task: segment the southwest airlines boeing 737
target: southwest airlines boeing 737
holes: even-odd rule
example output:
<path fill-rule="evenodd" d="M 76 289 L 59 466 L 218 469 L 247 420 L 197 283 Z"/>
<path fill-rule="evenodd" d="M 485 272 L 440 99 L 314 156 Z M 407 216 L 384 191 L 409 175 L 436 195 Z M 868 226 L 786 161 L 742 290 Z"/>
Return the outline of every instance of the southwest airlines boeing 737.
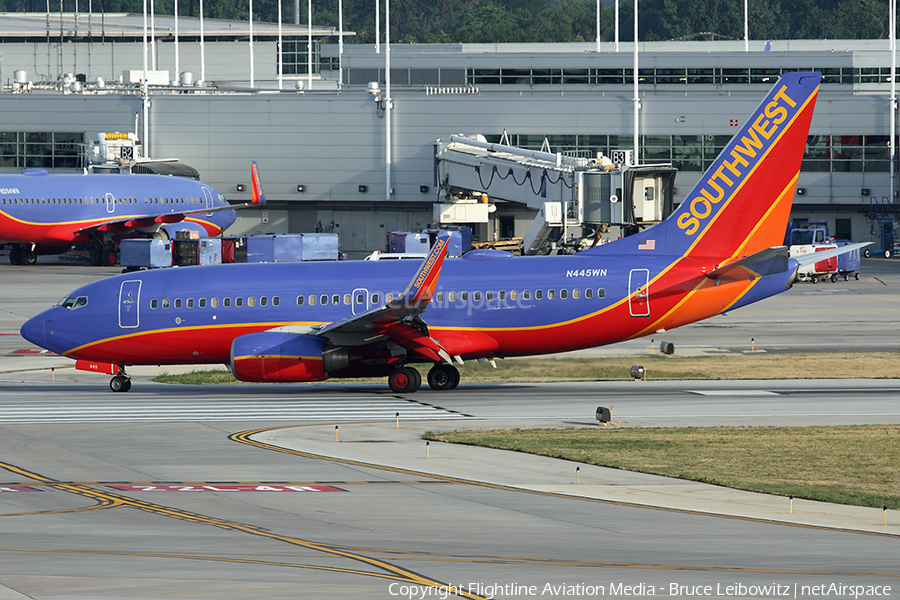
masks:
<path fill-rule="evenodd" d="M 116 257 L 114 243 L 124 238 L 167 235 L 173 239 L 177 230 L 194 229 L 204 237 L 220 234 L 236 220 L 234 209 L 219 192 L 204 183 L 181 177 L 146 174 L 111 174 L 107 175 L 49 174 L 44 169 L 30 169 L 18 175 L 0 175 L 0 246 L 7 242 L 11 245 L 10 262 L 15 265 L 34 264 L 38 254 L 60 254 L 74 247 L 91 248 L 91 264 L 115 265 Z"/>
<path fill-rule="evenodd" d="M 639 234 L 569 256 L 515 257 L 503 252 L 468 253 L 461 259 L 444 259 L 447 239 L 440 236 L 419 268 L 404 261 L 241 264 L 154 270 L 116 276 L 81 287 L 22 326 L 22 336 L 36 345 L 77 360 L 77 368 L 111 374 L 110 388 L 119 392 L 130 388 L 126 366 L 225 363 L 238 380 L 257 382 L 311 382 L 334 378 L 385 376 L 395 393 L 415 392 L 422 378 L 410 364 L 431 364 L 426 381 L 434 390 L 454 389 L 460 381 L 454 361 L 554 353 L 609 344 L 671 329 L 753 303 L 791 288 L 801 264 L 782 244 L 820 81 L 820 73 L 786 73 L 674 213 L 666 221 Z M 815 254 L 814 261 L 864 245 L 860 244 Z"/>

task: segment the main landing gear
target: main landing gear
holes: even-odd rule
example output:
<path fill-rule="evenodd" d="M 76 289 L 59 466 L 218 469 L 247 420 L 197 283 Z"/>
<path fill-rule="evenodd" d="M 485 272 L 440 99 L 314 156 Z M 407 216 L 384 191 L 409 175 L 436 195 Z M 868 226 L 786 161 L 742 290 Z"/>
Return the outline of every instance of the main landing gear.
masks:
<path fill-rule="evenodd" d="M 396 393 L 412 393 L 420 389 L 422 382 L 421 374 L 414 368 L 407 366 L 401 366 L 394 370 L 388 377 L 388 383 L 392 391 Z M 455 389 L 460 382 L 460 373 L 452 364 L 435 364 L 427 374 L 427 383 L 433 390 L 440 391 Z"/>
<path fill-rule="evenodd" d="M 427 382 L 432 389 L 437 391 L 450 390 L 455 389 L 460 382 L 460 375 L 458 370 L 451 364 L 435 364 L 428 373 L 427 378 Z"/>
<path fill-rule="evenodd" d="M 11 247 L 9 255 L 10 264 L 19 266 L 24 265 L 32 265 L 36 264 L 37 258 L 33 245 L 29 244 L 11 244 Z"/>
<path fill-rule="evenodd" d="M 114 266 L 118 259 L 114 243 L 108 243 L 100 247 L 96 247 L 91 250 L 90 257 L 90 263 L 94 266 Z"/>

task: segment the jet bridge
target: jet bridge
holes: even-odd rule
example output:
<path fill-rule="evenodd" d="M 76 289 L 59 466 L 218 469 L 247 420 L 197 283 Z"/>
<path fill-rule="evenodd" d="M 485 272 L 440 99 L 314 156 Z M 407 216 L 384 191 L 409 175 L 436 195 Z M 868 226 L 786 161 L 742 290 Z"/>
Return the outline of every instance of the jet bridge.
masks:
<path fill-rule="evenodd" d="M 483 136 L 451 135 L 448 141 L 438 140 L 435 145 L 437 180 L 448 203 L 435 205 L 435 220 L 442 223 L 467 222 L 488 222 L 488 207 L 474 203 L 471 199 L 486 194 L 493 198 L 519 203 L 537 211 L 537 215 L 524 239 L 522 251 L 526 254 L 546 254 L 558 247 L 570 252 L 583 248 L 587 242 L 599 240 L 601 232 L 617 226 L 622 236 L 634 233 L 665 218 L 673 209 L 675 169 L 668 165 L 631 165 L 630 152 L 616 152 L 615 161 L 600 154 L 595 158 L 579 158 L 551 152 L 545 139 L 545 150 L 537 151 L 488 142 Z M 586 238 L 585 229 L 594 233 Z M 570 228 L 578 234 L 571 236 Z"/>

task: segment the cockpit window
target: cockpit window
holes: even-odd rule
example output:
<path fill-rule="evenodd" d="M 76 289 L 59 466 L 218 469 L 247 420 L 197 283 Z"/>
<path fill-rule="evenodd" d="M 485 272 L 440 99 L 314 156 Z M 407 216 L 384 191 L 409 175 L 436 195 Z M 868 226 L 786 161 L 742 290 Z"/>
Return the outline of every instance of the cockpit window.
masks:
<path fill-rule="evenodd" d="M 68 310 L 74 310 L 86 306 L 88 302 L 88 296 L 80 296 L 78 297 L 65 297 L 59 301 L 57 305 Z"/>

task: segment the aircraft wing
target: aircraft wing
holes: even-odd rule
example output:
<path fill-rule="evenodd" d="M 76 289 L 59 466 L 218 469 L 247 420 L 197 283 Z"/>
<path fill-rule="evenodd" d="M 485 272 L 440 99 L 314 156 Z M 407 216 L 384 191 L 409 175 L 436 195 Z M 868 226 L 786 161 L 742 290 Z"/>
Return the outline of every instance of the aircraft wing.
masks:
<path fill-rule="evenodd" d="M 89 225 L 75 230 L 75 233 L 94 231 L 115 232 L 127 230 L 133 228 L 144 228 L 159 224 L 166 224 L 182 222 L 188 215 L 196 215 L 233 210 L 254 206 L 250 202 L 236 205 L 228 205 L 210 208 L 199 208 L 195 210 L 121 217 Z"/>
<path fill-rule="evenodd" d="M 419 353 L 433 360 L 451 362 L 450 357 L 437 341 L 428 334 L 427 326 L 420 316 L 426 309 L 434 294 L 449 240 L 449 235 L 441 235 L 437 239 L 429 255 L 423 262 L 403 294 L 382 306 L 324 326 L 316 331 L 314 327 L 310 333 L 334 340 L 340 339 L 342 344 L 365 345 L 387 338 L 405 349 Z"/>

